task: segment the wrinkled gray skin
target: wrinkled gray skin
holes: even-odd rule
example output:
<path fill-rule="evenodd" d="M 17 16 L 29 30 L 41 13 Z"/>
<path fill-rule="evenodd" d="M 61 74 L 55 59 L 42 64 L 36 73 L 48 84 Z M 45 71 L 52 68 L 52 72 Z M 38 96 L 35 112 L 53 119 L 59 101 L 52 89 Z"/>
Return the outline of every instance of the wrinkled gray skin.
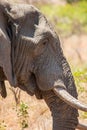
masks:
<path fill-rule="evenodd" d="M 4 4 L 3 8 L 1 5 L 0 18 L 0 71 L 0 80 L 1 90 L 3 87 L 2 82 L 7 79 L 13 87 L 14 86 L 18 86 L 25 91 L 31 95 L 35 94 L 38 99 L 43 98 L 46 102 L 52 113 L 53 121 L 53 130 L 75 130 L 76 127 L 78 123 L 78 113 L 76 109 L 70 106 L 65 103 L 59 98 L 56 96 L 53 90 L 54 87 L 59 87 L 60 85 L 60 81 L 63 81 L 65 85 L 67 90 L 70 94 L 76 98 L 77 98 L 77 93 L 72 74 L 69 66 L 63 54 L 60 43 L 59 39 L 53 29 L 49 24 L 45 17 L 34 7 L 30 5 L 21 5 L 23 4 L 18 5 L 14 4 L 15 5 L 10 5 Z M 4 96 L 5 98 L 6 94 L 6 91 L 5 91 Z M 2 16 L 1 12 L 3 12 Z"/>

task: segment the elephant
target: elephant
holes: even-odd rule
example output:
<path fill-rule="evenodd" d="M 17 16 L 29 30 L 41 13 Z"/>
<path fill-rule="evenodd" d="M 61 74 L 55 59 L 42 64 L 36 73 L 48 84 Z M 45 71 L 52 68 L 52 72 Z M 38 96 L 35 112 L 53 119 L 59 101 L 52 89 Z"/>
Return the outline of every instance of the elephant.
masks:
<path fill-rule="evenodd" d="M 2 96 L 5 97 L 7 96 L 6 89 L 4 83 L 5 80 L 8 80 L 11 86 L 15 87 L 17 86 L 28 93 L 28 94 L 32 96 L 34 95 L 39 99 L 44 99 L 50 110 L 52 114 L 53 124 L 52 130 L 75 130 L 78 126 L 79 130 L 81 127 L 83 130 L 87 130 L 87 126 L 79 123 L 78 118 L 79 114 L 78 113 L 78 109 L 87 112 L 87 106 L 83 104 L 78 100 L 78 96 L 74 79 L 69 65 L 63 53 L 63 52 L 59 38 L 57 34 L 54 30 L 52 26 L 48 21 L 44 15 L 35 6 L 26 4 L 12 4 L 10 3 L 6 0 L 1 0 L 0 3 L 0 88 Z"/>

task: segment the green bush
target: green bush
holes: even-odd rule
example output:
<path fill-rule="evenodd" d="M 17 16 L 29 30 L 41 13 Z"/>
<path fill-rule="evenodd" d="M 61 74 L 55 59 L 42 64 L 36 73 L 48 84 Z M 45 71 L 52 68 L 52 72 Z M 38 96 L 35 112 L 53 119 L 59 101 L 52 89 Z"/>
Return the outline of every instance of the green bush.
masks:
<path fill-rule="evenodd" d="M 76 2 L 79 0 L 66 0 L 67 3 L 71 3 Z"/>
<path fill-rule="evenodd" d="M 76 85 L 78 93 L 79 96 L 83 96 L 81 98 L 83 97 L 84 99 L 84 101 L 85 99 L 86 101 L 85 96 L 87 92 L 86 85 L 87 87 L 87 64 L 83 65 L 82 65 L 78 67 L 72 67 L 72 70 Z M 79 111 L 80 117 L 82 119 L 86 119 L 87 117 L 87 113 L 85 112 Z"/>
<path fill-rule="evenodd" d="M 72 67 L 72 70 L 73 74 L 76 84 L 79 94 L 87 91 L 85 88 L 84 86 L 83 88 L 84 84 L 86 87 L 87 82 L 87 65 L 83 65 L 79 67 Z M 83 85 L 82 86 L 82 84 L 83 84 Z"/>
<path fill-rule="evenodd" d="M 72 3 L 82 1 L 87 1 L 85 0 L 66 0 L 66 2 L 71 4 Z"/>
<path fill-rule="evenodd" d="M 82 1 L 84 2 L 78 2 L 74 4 L 67 4 L 63 6 L 55 5 L 42 5 L 44 6 L 40 5 L 38 6 L 43 13 L 47 16 L 48 20 L 50 20 L 53 24 L 55 27 L 57 32 L 63 36 L 68 36 L 74 34 L 87 33 L 87 1 Z"/>
<path fill-rule="evenodd" d="M 17 115 L 18 115 L 21 127 L 22 127 L 22 130 L 23 130 L 28 127 L 28 105 L 22 101 L 20 104 Z"/>

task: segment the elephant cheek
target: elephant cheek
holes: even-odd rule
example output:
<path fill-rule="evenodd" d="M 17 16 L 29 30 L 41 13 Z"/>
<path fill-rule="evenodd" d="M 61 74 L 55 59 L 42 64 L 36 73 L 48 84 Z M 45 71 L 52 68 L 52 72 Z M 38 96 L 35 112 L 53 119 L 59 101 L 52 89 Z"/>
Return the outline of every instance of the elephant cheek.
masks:
<path fill-rule="evenodd" d="M 43 73 L 38 73 L 36 74 L 36 78 L 37 84 L 40 89 L 40 90 L 44 91 L 53 89 L 53 88 L 57 86 L 55 85 L 59 85 L 57 84 L 61 85 L 61 81 L 63 81 L 62 72 L 63 71 L 57 71 L 59 72 L 52 70 L 49 71 L 47 70 L 43 71 L 41 72 Z"/>

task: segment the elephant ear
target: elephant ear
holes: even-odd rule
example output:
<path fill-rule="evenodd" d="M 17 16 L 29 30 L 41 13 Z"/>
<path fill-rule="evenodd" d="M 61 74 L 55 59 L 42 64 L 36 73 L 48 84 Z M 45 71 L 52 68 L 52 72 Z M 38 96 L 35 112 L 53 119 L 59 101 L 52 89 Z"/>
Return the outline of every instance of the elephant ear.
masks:
<path fill-rule="evenodd" d="M 14 77 L 13 69 L 12 65 L 11 50 L 11 42 L 6 31 L 7 24 L 6 19 L 3 13 L 1 12 L 3 12 L 2 8 L 0 8 L 0 65 L 3 69 L 4 75 L 5 73 L 6 78 L 12 86 L 15 86 L 16 85 L 16 81 Z M 1 7 L 1 4 L 0 6 Z"/>

